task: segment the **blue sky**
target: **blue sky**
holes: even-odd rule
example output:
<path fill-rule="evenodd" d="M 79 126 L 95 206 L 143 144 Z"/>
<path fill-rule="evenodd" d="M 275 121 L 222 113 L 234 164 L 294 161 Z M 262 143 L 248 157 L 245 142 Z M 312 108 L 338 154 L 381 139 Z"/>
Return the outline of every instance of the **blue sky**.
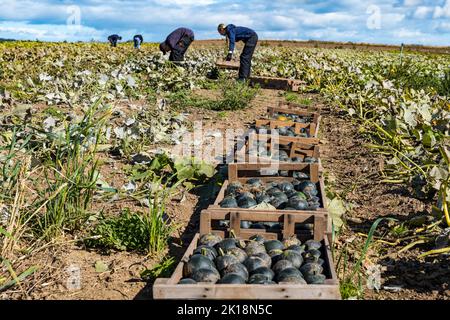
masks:
<path fill-rule="evenodd" d="M 161 41 L 170 31 L 179 26 L 189 27 L 195 31 L 197 39 L 205 39 L 220 38 L 216 31 L 216 26 L 220 23 L 232 23 L 251 27 L 258 32 L 261 39 L 313 40 L 345 41 L 396 44 L 401 43 L 450 46 L 450 0 L 374 0 L 367 2 L 356 0 L 239 0 L 112 0 L 108 1 L 94 0 L 70 1 L 44 0 L 40 1 L 24 0 L 0 0 L 0 38 L 53 41 L 88 41 L 92 39 L 104 41 L 109 34 L 117 33 L 129 40 L 135 33 L 142 33 L 146 41 Z"/>

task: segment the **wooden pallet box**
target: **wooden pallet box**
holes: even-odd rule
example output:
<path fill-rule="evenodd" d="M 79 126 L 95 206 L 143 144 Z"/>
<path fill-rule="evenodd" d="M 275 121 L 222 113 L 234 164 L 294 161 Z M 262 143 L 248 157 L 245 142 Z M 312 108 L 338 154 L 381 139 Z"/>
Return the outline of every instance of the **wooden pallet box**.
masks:
<path fill-rule="evenodd" d="M 282 90 L 298 92 L 304 84 L 304 82 L 300 80 L 290 79 L 285 78 L 267 77 L 257 76 L 253 76 L 249 78 L 250 82 L 250 85 L 258 85 L 264 89 L 269 89 Z"/>
<path fill-rule="evenodd" d="M 277 129 L 283 127 L 291 127 L 296 135 L 301 134 L 305 129 L 309 136 L 313 138 L 318 138 L 319 128 L 319 123 L 301 123 L 292 121 L 276 120 L 258 119 L 255 123 L 255 128 L 260 129 L 266 127 L 272 130 Z"/>
<path fill-rule="evenodd" d="M 292 102 L 283 101 L 279 101 L 278 106 L 278 108 L 288 109 L 298 111 L 300 110 L 303 111 L 313 112 L 320 113 L 322 109 L 323 105 L 319 104 L 314 104 L 308 105 L 304 104 L 300 104 Z"/>
<path fill-rule="evenodd" d="M 324 232 L 325 225 L 325 218 L 317 215 L 295 215 L 284 213 L 267 215 L 255 213 L 240 213 L 232 211 L 226 212 L 214 210 L 206 210 L 201 213 L 201 228 L 200 233 L 196 234 L 181 261 L 170 278 L 161 278 L 156 280 L 153 287 L 153 298 L 157 299 L 222 300 L 284 300 L 288 299 L 297 300 L 315 300 L 319 299 L 334 300 L 340 300 L 339 282 L 335 270 L 328 238 Z M 324 284 L 317 285 L 280 283 L 272 285 L 235 284 L 217 284 L 201 283 L 186 285 L 177 284 L 183 277 L 183 268 L 197 246 L 198 240 L 202 234 L 213 233 L 224 236 L 229 234 L 230 230 L 216 230 L 209 222 L 215 219 L 231 219 L 234 234 L 240 239 L 247 239 L 255 234 L 239 228 L 241 219 L 259 221 L 265 219 L 271 221 L 284 221 L 284 229 L 278 233 L 270 233 L 259 230 L 259 234 L 268 239 L 280 239 L 295 235 L 295 224 L 312 220 L 315 225 L 314 239 L 322 242 L 322 257 L 324 261 L 324 273 L 327 278 Z"/>
<path fill-rule="evenodd" d="M 268 116 L 270 120 L 275 120 L 278 115 L 295 115 L 303 118 L 307 118 L 310 120 L 307 122 L 315 124 L 318 127 L 320 123 L 321 117 L 320 113 L 316 112 L 308 111 L 304 109 L 301 109 L 297 107 L 294 107 L 294 104 L 288 104 L 280 103 L 278 107 L 271 106 L 267 108 Z"/>
<path fill-rule="evenodd" d="M 231 61 L 221 60 L 217 60 L 216 63 L 217 68 L 222 69 L 235 70 L 239 70 L 240 66 L 240 62 L 238 61 L 233 60 Z"/>
<path fill-rule="evenodd" d="M 294 172 L 301 172 L 309 175 L 309 180 L 318 185 L 319 196 L 321 205 L 317 210 L 280 210 L 256 209 L 233 208 L 233 210 L 241 212 L 257 212 L 265 214 L 283 213 L 292 214 L 299 214 L 322 215 L 326 218 L 327 226 L 327 233 L 331 234 L 332 228 L 332 223 L 331 218 L 328 213 L 324 182 L 319 169 L 321 164 L 289 163 L 278 163 L 276 170 L 272 164 L 264 163 L 254 164 L 256 163 L 237 163 L 233 164 L 229 164 L 228 179 L 223 184 L 214 202 L 208 209 L 226 211 L 230 208 L 221 208 L 220 204 L 225 197 L 226 191 L 230 182 L 238 181 L 244 184 L 250 179 L 255 177 L 260 178 L 263 182 L 282 181 L 291 181 L 295 179 L 292 176 Z M 287 173 L 287 176 L 273 176 L 272 174 L 274 171 Z"/>
<path fill-rule="evenodd" d="M 275 160 L 268 156 L 282 150 L 288 154 L 289 159 L 297 158 L 303 162 L 306 157 L 318 159 L 317 160 L 321 169 L 320 152 L 320 147 L 315 144 L 297 143 L 299 142 L 285 143 L 282 139 L 281 143 L 277 143 L 266 136 L 253 133 L 249 133 L 237 139 L 235 144 L 234 153 L 234 161 L 237 163 L 267 163 Z M 266 155 L 262 154 L 258 154 L 258 147 L 263 145 L 267 153 Z M 291 161 L 283 163 L 292 163 Z"/>

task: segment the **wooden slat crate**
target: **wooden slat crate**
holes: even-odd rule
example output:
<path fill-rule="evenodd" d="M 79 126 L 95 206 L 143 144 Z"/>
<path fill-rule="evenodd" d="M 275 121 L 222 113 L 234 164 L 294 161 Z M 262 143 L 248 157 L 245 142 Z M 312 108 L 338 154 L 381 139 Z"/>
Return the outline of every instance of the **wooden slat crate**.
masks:
<path fill-rule="evenodd" d="M 266 168 L 270 171 L 272 169 L 273 164 L 257 163 L 236 163 L 234 164 L 229 164 L 228 179 L 223 184 L 213 204 L 208 209 L 223 211 L 231 210 L 228 208 L 221 208 L 220 203 L 225 197 L 225 193 L 230 182 L 239 181 L 244 184 L 250 179 L 256 177 L 260 178 L 263 182 L 278 181 L 293 181 L 292 175 L 293 171 L 307 173 L 310 177 L 310 181 L 319 185 L 318 188 L 321 205 L 322 206 L 315 210 L 259 210 L 239 208 L 233 208 L 234 211 L 245 212 L 256 212 L 267 214 L 281 213 L 294 214 L 309 214 L 311 215 L 320 214 L 325 216 L 327 223 L 327 232 L 331 234 L 332 228 L 332 223 L 331 218 L 328 213 L 324 182 L 319 170 L 320 166 L 319 164 L 292 163 L 278 163 L 279 171 L 288 171 L 290 177 L 270 176 L 261 175 L 258 171 Z"/>
<path fill-rule="evenodd" d="M 234 156 L 235 162 L 256 163 L 260 163 L 264 162 L 267 163 L 274 160 L 268 157 L 261 156 L 257 156 L 257 150 L 253 149 L 259 145 L 264 144 L 268 152 L 274 153 L 275 151 L 284 150 L 288 155 L 290 159 L 295 158 L 299 158 L 303 160 L 307 157 L 313 157 L 318 160 L 319 165 L 320 163 L 320 148 L 318 145 L 301 143 L 295 142 L 297 143 L 279 144 L 271 143 L 271 139 L 264 139 L 258 140 L 258 136 L 252 138 L 248 135 L 238 138 L 234 150 Z M 248 154 L 250 150 L 252 150 L 252 155 Z"/>
<path fill-rule="evenodd" d="M 203 299 L 216 300 L 239 300 L 243 299 L 268 300 L 283 300 L 287 299 L 298 300 L 305 300 L 330 299 L 337 300 L 341 299 L 339 288 L 339 283 L 335 270 L 328 238 L 324 232 L 324 219 L 319 216 L 282 214 L 278 215 L 262 215 L 255 213 L 242 214 L 233 212 L 225 213 L 213 210 L 202 211 L 201 231 L 194 237 L 181 261 L 170 278 L 161 278 L 156 280 L 153 287 L 153 299 L 180 299 L 199 300 Z M 201 234 L 212 232 L 220 235 L 225 233 L 220 230 L 214 230 L 208 222 L 210 218 L 225 218 L 230 216 L 232 226 L 236 227 L 234 232 L 239 239 L 247 239 L 256 233 L 251 234 L 243 230 L 239 229 L 240 219 L 260 221 L 265 219 L 285 221 L 284 228 L 279 235 L 275 235 L 267 233 L 258 233 L 270 239 L 283 236 L 288 237 L 295 234 L 295 223 L 313 220 L 317 234 L 313 237 L 322 242 L 322 257 L 324 261 L 324 273 L 327 278 L 324 284 L 317 285 L 299 284 L 289 284 L 283 283 L 271 285 L 235 284 L 218 284 L 200 283 L 189 285 L 179 285 L 178 282 L 182 279 L 184 265 L 189 259 L 196 247 Z"/>
<path fill-rule="evenodd" d="M 235 139 L 234 144 L 233 154 L 235 162 L 241 162 L 250 163 L 255 161 L 251 160 L 249 152 L 252 151 L 251 156 L 258 161 L 255 163 L 263 162 L 276 161 L 267 157 L 257 156 L 257 150 L 258 146 L 264 145 L 271 154 L 280 150 L 285 151 L 291 159 L 297 157 L 303 160 L 305 157 L 314 157 L 320 161 L 320 148 L 317 144 L 301 142 L 287 142 L 282 138 L 279 144 L 266 135 L 257 134 L 255 130 L 249 130 L 247 133 Z M 316 142 L 314 138 L 313 142 Z M 309 142 L 312 140 L 306 140 Z"/>
<path fill-rule="evenodd" d="M 320 139 L 318 138 L 291 137 L 278 135 L 276 138 L 277 142 L 282 145 L 288 145 L 292 143 L 307 144 L 317 145 L 320 143 Z M 259 133 L 254 135 L 254 139 L 256 139 L 260 141 L 272 141 L 273 136 L 269 134 L 268 134 Z"/>
<path fill-rule="evenodd" d="M 270 119 L 274 119 L 277 115 L 278 114 L 285 114 L 298 115 L 298 116 L 311 118 L 310 122 L 316 124 L 317 128 L 319 126 L 321 117 L 319 113 L 315 112 L 313 112 L 302 109 L 292 107 L 292 104 L 287 105 L 285 104 L 281 104 L 277 107 L 273 107 L 273 106 L 267 108 L 268 115 Z"/>
<path fill-rule="evenodd" d="M 231 181 L 245 181 L 250 178 L 259 177 L 263 180 L 286 180 L 287 177 L 279 176 L 275 176 L 270 172 L 266 172 L 264 176 L 259 173 L 264 170 L 271 171 L 275 169 L 278 173 L 281 171 L 288 171 L 290 178 L 293 172 L 302 172 L 308 174 L 312 182 L 315 183 L 320 182 L 320 176 L 319 165 L 314 163 L 313 164 L 301 163 L 280 163 L 276 164 L 270 163 L 253 164 L 249 163 L 234 163 L 228 165 L 228 179 Z"/>
<path fill-rule="evenodd" d="M 258 129 L 264 126 L 266 126 L 272 129 L 276 129 L 282 127 L 293 127 L 295 134 L 300 134 L 302 129 L 306 129 L 310 137 L 318 138 L 319 124 L 320 118 L 319 116 L 317 123 L 311 122 L 313 123 L 301 123 L 292 121 L 276 120 L 270 120 L 262 119 L 256 120 L 255 126 Z"/>
<path fill-rule="evenodd" d="M 253 76 L 249 79 L 251 85 L 259 84 L 261 88 L 265 89 L 288 90 L 296 92 L 299 91 L 304 82 L 300 80 L 281 78 L 267 77 Z"/>
<path fill-rule="evenodd" d="M 226 209 L 209 207 L 207 210 L 203 210 L 201 214 L 200 233 L 204 234 L 212 232 L 223 237 L 228 237 L 229 230 L 236 232 L 246 239 L 256 234 L 261 235 L 270 240 L 275 239 L 281 240 L 294 234 L 303 242 L 312 239 L 319 241 L 323 240 L 323 235 L 326 231 L 327 225 L 327 215 L 325 212 L 293 211 L 284 211 L 242 210 L 239 208 L 234 209 L 230 208 Z M 242 228 L 241 222 L 270 223 L 276 223 L 282 226 L 282 230 L 276 229 Z"/>
<path fill-rule="evenodd" d="M 216 61 L 216 66 L 220 69 L 238 70 L 240 67 L 240 63 L 241 62 L 232 60 L 232 61 L 231 61 L 220 60 Z"/>
<path fill-rule="evenodd" d="M 310 181 L 319 185 L 318 187 L 321 206 L 315 210 L 257 210 L 260 212 L 273 214 L 275 212 L 281 212 L 291 214 L 319 214 L 317 213 L 324 214 L 327 219 L 327 233 L 331 234 L 332 228 L 332 223 L 331 218 L 328 213 L 327 205 L 327 201 L 325 193 L 325 185 L 320 173 L 321 164 L 315 163 L 278 163 L 278 172 L 283 171 L 288 171 L 288 177 L 268 175 L 261 175 L 259 171 L 266 169 L 272 171 L 273 167 L 273 163 L 232 163 L 228 165 L 228 179 L 223 184 L 213 204 L 208 208 L 213 209 L 223 210 L 225 211 L 230 209 L 220 207 L 220 203 L 225 197 L 225 192 L 227 189 L 230 182 L 237 181 L 244 183 L 249 179 L 257 177 L 261 179 L 263 182 L 272 181 L 293 181 L 292 174 L 294 172 L 302 172 L 308 174 Z M 241 212 L 251 212 L 255 209 L 233 208 L 235 211 L 237 210 Z"/>
<path fill-rule="evenodd" d="M 278 103 L 278 107 L 281 108 L 295 110 L 302 110 L 310 112 L 320 112 L 321 110 L 322 105 L 312 104 L 311 105 L 301 104 L 290 102 L 281 101 Z"/>

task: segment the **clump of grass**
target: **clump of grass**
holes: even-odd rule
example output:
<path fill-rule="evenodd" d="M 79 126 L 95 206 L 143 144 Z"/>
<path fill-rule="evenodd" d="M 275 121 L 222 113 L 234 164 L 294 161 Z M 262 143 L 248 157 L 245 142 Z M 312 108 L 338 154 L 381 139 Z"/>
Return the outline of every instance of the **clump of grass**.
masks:
<path fill-rule="evenodd" d="M 99 160 L 96 156 L 96 151 L 109 111 L 99 110 L 101 100 L 89 108 L 81 122 L 77 124 L 67 124 L 63 141 L 48 143 L 53 146 L 46 151 L 47 158 L 43 172 L 45 182 L 43 187 L 38 188 L 41 201 L 37 201 L 38 214 L 33 213 L 28 219 L 32 223 L 34 231 L 39 238 L 50 240 L 60 235 L 66 231 L 72 232 L 79 229 L 89 216 L 87 211 L 91 204 L 96 188 L 96 183 L 98 179 Z M 96 111 L 101 111 L 99 118 Z"/>
<path fill-rule="evenodd" d="M 107 249 L 113 249 L 123 251 L 145 251 L 147 248 L 149 240 L 149 232 L 142 215 L 138 213 L 132 212 L 127 208 L 120 216 L 107 218 L 103 216 L 101 216 L 99 224 L 94 228 L 93 234 L 98 237 L 95 237 L 86 241 L 86 246 Z"/>
<path fill-rule="evenodd" d="M 259 91 L 258 87 L 253 88 L 244 83 L 237 82 L 233 80 L 221 80 L 219 87 L 221 94 L 219 98 L 215 99 L 204 98 L 193 94 L 189 91 L 183 90 L 170 94 L 167 98 L 171 105 L 178 109 L 184 109 L 188 107 L 192 107 L 208 109 L 216 111 L 232 111 L 246 109 L 254 98 L 255 98 Z"/>
<path fill-rule="evenodd" d="M 149 209 L 144 212 L 132 212 L 127 209 L 123 214 L 118 217 L 102 217 L 99 223 L 92 232 L 93 238 L 85 241 L 87 246 L 96 248 L 144 252 L 150 254 L 155 254 L 163 251 L 166 247 L 171 235 L 178 227 L 166 216 L 166 203 L 168 198 L 174 191 L 184 180 L 178 180 L 175 184 L 170 184 L 175 178 L 175 174 L 169 180 L 160 190 L 153 192 L 149 196 Z M 163 178 L 159 178 L 153 185 L 160 185 Z"/>
<path fill-rule="evenodd" d="M 219 111 L 228 110 L 232 111 L 239 110 L 247 108 L 253 99 L 255 98 L 259 91 L 258 87 L 253 88 L 244 83 L 237 82 L 233 81 L 223 81 L 221 88 L 222 96 L 220 100 L 212 104 L 211 109 Z"/>
<path fill-rule="evenodd" d="M 303 98 L 298 94 L 294 92 L 286 92 L 285 95 L 285 100 L 288 102 L 290 102 L 306 106 L 310 106 L 312 103 L 311 99 L 305 98 Z"/>

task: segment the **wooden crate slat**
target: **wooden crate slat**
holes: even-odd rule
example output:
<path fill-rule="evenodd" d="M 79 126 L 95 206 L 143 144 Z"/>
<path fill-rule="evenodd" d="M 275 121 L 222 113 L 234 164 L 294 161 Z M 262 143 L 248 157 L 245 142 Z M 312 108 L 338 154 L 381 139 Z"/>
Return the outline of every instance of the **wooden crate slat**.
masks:
<path fill-rule="evenodd" d="M 308 129 L 309 133 L 312 138 L 317 138 L 318 135 L 317 124 L 313 123 L 301 123 L 288 120 L 289 121 L 278 120 L 274 120 L 258 119 L 260 120 L 256 120 L 255 125 L 256 129 L 261 129 L 262 126 L 269 126 L 271 130 L 276 129 L 282 127 L 294 127 L 294 131 L 296 135 L 300 134 L 302 129 Z"/>
<path fill-rule="evenodd" d="M 233 163 L 228 165 L 228 177 L 231 182 L 239 180 L 240 177 L 239 174 L 240 171 L 250 171 L 255 172 L 255 178 L 257 173 L 261 170 L 268 169 L 272 169 L 276 168 L 277 171 L 303 171 L 307 170 L 310 175 L 310 180 L 314 183 L 319 182 L 320 177 L 319 164 L 315 163 L 255 163 Z M 272 178 L 271 176 L 266 178 Z"/>
<path fill-rule="evenodd" d="M 282 136 L 278 135 L 276 140 L 277 140 L 279 144 L 301 143 L 306 144 L 313 144 L 317 145 L 320 143 L 320 139 L 313 137 L 308 138 L 300 137 L 296 137 Z M 263 141 L 265 140 L 272 141 L 272 136 L 268 134 L 257 134 L 255 133 L 251 135 L 253 135 L 253 139 L 257 139 L 259 141 Z"/>
<path fill-rule="evenodd" d="M 239 137 L 236 142 L 233 156 L 235 162 L 248 163 L 272 163 L 277 161 L 271 158 L 260 155 L 249 154 L 248 150 L 254 150 L 255 144 L 257 141 L 257 145 L 266 144 L 267 150 L 273 153 L 273 148 L 286 151 L 291 159 L 295 157 L 302 159 L 306 157 L 313 157 L 318 160 L 319 165 L 320 163 L 320 146 L 316 144 L 310 144 L 303 142 L 293 142 L 285 144 L 277 144 L 266 136 L 256 136 L 252 134 L 247 140 L 245 137 Z M 293 162 L 285 162 L 289 164 Z"/>
<path fill-rule="evenodd" d="M 323 235 L 326 231 L 328 215 L 325 211 L 288 211 L 278 210 L 274 211 L 256 210 L 211 207 L 206 210 L 202 210 L 200 218 L 202 220 L 208 221 L 202 229 L 201 233 L 214 233 L 218 232 L 222 235 L 231 230 L 245 238 L 244 235 L 257 233 L 266 236 L 274 234 L 275 230 L 255 229 L 245 229 L 241 228 L 241 221 L 258 222 L 276 222 L 283 223 L 283 229 L 281 234 L 284 238 L 295 235 L 300 231 L 295 229 L 296 224 L 305 224 L 309 222 L 313 222 L 313 239 L 319 241 L 323 239 Z M 214 220 L 229 220 L 229 228 L 214 228 L 213 223 Z"/>
<path fill-rule="evenodd" d="M 302 286 L 290 284 L 274 285 L 221 285 L 207 284 L 179 285 L 167 284 L 167 279 L 157 279 L 154 285 L 153 290 L 154 299 L 174 299 L 199 300 L 203 299 L 214 300 L 240 300 L 245 299 L 256 300 L 316 300 L 320 299 L 327 300 L 340 300 L 339 288 L 335 285 L 304 285 Z"/>

